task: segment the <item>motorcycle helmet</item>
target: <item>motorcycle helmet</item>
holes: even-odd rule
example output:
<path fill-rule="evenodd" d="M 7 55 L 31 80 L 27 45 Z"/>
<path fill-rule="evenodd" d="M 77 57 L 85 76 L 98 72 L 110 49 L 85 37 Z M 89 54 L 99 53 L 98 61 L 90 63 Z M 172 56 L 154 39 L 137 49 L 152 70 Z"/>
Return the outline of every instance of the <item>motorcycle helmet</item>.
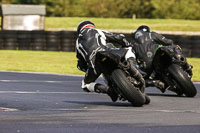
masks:
<path fill-rule="evenodd" d="M 140 25 L 136 31 L 142 30 L 142 31 L 146 32 L 150 32 L 150 28 L 149 27 L 145 25 L 141 25 L 141 27 Z"/>
<path fill-rule="evenodd" d="M 94 22 L 93 24 L 91 21 L 84 21 L 80 22 L 77 28 L 78 35 L 80 31 L 85 28 L 90 27 L 95 28 Z"/>

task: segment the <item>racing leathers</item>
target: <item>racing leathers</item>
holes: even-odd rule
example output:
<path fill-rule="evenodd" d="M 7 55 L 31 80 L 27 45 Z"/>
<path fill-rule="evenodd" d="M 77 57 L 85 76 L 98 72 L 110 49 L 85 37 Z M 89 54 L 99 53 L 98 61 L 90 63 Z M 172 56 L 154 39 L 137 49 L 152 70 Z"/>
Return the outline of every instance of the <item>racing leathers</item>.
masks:
<path fill-rule="evenodd" d="M 148 73 L 151 71 L 151 67 L 154 55 L 155 50 L 159 47 L 160 44 L 165 45 L 173 45 L 173 41 L 169 39 L 167 39 L 163 36 L 154 32 L 145 32 L 141 30 L 134 32 L 133 35 L 133 39 L 131 43 L 136 53 L 136 57 L 140 64 L 140 69 Z"/>
<path fill-rule="evenodd" d="M 125 46 L 125 47 L 130 45 L 128 41 L 126 40 L 124 35 L 120 34 L 114 34 L 103 30 L 92 28 L 86 28 L 82 30 L 81 30 L 78 36 L 76 43 L 76 57 L 78 58 L 78 62 L 77 67 L 82 71 L 86 72 L 84 79 L 82 82 L 82 87 L 84 91 L 89 92 L 105 93 L 109 95 L 111 97 L 112 101 L 116 101 L 118 97 L 118 96 L 110 87 L 97 83 L 95 83 L 96 79 L 100 76 L 101 72 L 100 72 L 95 64 L 96 53 L 99 51 L 104 51 L 109 49 L 109 47 L 107 47 L 107 43 L 113 43 L 117 44 L 122 47 Z M 134 53 L 129 51 L 130 52 L 126 52 L 129 53 L 128 57 L 133 58 L 135 59 L 135 55 Z"/>
<path fill-rule="evenodd" d="M 139 66 L 141 70 L 147 73 L 148 74 L 144 75 L 146 83 L 146 86 L 155 86 L 161 89 L 162 93 L 164 90 L 164 83 L 163 83 L 158 80 L 152 80 L 148 79 L 152 71 L 152 63 L 156 50 L 159 46 L 160 45 L 174 45 L 173 41 L 169 39 L 168 39 L 161 35 L 155 32 L 147 32 L 140 30 L 139 30 L 133 33 L 133 39 L 131 43 L 136 54 L 136 56 L 137 60 L 140 65 Z M 185 69 L 188 69 L 190 74 L 192 75 L 191 67 L 186 61 L 183 67 L 185 67 Z"/>

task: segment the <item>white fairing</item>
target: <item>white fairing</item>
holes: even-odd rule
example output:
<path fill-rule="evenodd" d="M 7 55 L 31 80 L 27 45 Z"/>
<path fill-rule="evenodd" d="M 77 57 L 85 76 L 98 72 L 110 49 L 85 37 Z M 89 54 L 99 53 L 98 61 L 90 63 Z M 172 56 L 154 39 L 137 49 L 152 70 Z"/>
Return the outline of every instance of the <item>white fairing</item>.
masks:
<path fill-rule="evenodd" d="M 132 57 L 135 58 L 136 58 L 134 52 L 132 51 L 132 47 L 128 47 L 128 50 L 125 56 L 126 61 L 127 59 Z"/>

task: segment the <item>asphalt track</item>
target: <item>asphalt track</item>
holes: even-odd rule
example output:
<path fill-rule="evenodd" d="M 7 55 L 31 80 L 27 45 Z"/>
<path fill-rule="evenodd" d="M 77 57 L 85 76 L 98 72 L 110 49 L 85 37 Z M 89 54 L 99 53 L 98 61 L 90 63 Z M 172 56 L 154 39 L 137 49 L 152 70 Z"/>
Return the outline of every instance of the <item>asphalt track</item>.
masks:
<path fill-rule="evenodd" d="M 178 97 L 173 93 L 169 92 L 163 94 L 155 88 L 147 88 L 147 93 L 150 95 L 151 103 L 142 107 L 133 107 L 127 102 L 119 101 L 115 103 L 112 102 L 107 95 L 83 92 L 80 87 L 81 81 L 83 77 L 79 76 L 67 75 L 41 74 L 29 73 L 7 72 L 0 72 L 0 133 L 114 133 L 120 133 L 124 132 L 129 133 L 188 133 L 200 133 L 200 83 L 194 82 L 199 94 L 194 98 Z M 103 82 L 101 78 L 97 82 Z"/>

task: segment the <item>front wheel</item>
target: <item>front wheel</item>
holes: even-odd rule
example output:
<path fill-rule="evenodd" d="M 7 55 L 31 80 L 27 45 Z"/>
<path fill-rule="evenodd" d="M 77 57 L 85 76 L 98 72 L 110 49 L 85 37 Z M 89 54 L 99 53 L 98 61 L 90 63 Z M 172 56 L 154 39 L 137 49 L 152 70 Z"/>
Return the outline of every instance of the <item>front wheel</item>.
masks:
<path fill-rule="evenodd" d="M 145 104 L 149 104 L 151 100 L 150 99 L 148 95 L 146 93 L 145 96 Z"/>
<path fill-rule="evenodd" d="M 197 91 L 194 85 L 191 80 L 188 76 L 179 65 L 175 64 L 173 64 L 168 67 L 169 72 L 172 77 L 176 82 L 179 86 L 180 91 L 181 91 L 188 97 L 194 97 L 197 93 Z"/>
<path fill-rule="evenodd" d="M 112 72 L 111 77 L 112 80 L 116 86 L 118 90 L 122 95 L 124 97 L 135 106 L 141 106 L 145 104 L 145 93 L 142 93 L 139 88 L 136 88 L 127 78 L 125 73 L 120 69 L 117 69 Z"/>

